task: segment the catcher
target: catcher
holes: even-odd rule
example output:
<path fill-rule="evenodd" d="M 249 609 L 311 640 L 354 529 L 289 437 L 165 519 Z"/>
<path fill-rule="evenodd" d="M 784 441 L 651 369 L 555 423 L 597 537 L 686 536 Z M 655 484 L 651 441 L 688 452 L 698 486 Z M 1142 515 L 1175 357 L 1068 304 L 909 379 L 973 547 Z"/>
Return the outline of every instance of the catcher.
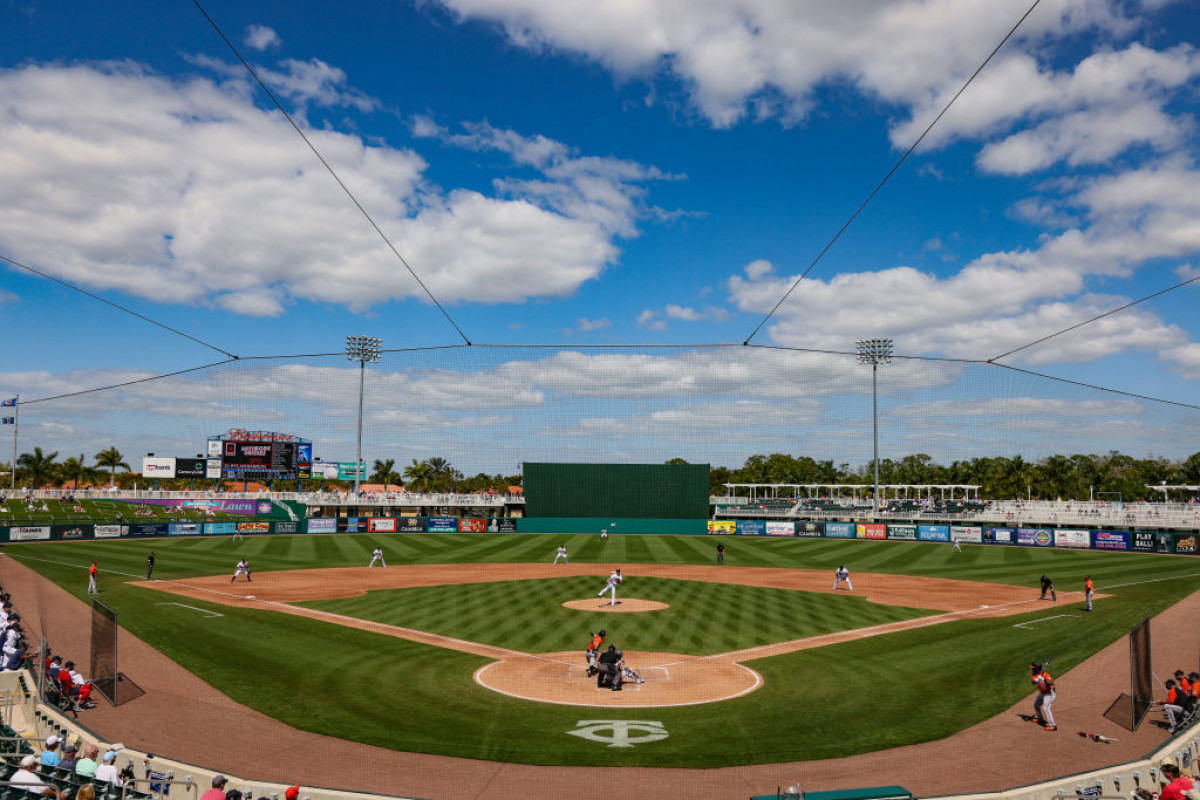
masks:
<path fill-rule="evenodd" d="M 646 680 L 631 668 L 627 666 L 623 659 L 618 662 L 618 668 L 623 679 L 626 680 L 632 681 L 637 684 L 643 684 Z"/>
<path fill-rule="evenodd" d="M 588 665 L 586 676 L 591 677 L 596 674 L 597 670 L 596 664 L 598 656 L 606 634 L 606 630 L 602 629 L 597 633 L 592 633 L 592 640 L 585 650 L 585 655 Z"/>
<path fill-rule="evenodd" d="M 611 592 L 611 599 L 610 606 L 615 606 L 616 602 L 616 589 L 623 581 L 620 568 L 616 568 L 609 577 L 605 587 L 598 593 L 597 597 L 601 597 L 607 592 Z"/>

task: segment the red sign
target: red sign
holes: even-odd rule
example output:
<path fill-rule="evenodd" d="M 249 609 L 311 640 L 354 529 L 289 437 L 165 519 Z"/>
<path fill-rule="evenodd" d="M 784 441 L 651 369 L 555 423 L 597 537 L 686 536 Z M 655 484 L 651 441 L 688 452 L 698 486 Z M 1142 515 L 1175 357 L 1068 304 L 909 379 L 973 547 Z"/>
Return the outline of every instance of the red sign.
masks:
<path fill-rule="evenodd" d="M 458 532 L 482 532 L 486 531 L 487 520 L 478 518 L 463 518 L 458 521 Z"/>
<path fill-rule="evenodd" d="M 298 441 L 298 437 L 290 434 L 261 431 L 250 431 L 243 429 L 230 429 L 223 438 L 228 441 L 253 441 L 282 442 L 293 442 Z"/>
<path fill-rule="evenodd" d="M 886 525 L 882 524 L 857 524 L 856 529 L 858 538 L 873 539 L 881 540 L 886 539 Z"/>

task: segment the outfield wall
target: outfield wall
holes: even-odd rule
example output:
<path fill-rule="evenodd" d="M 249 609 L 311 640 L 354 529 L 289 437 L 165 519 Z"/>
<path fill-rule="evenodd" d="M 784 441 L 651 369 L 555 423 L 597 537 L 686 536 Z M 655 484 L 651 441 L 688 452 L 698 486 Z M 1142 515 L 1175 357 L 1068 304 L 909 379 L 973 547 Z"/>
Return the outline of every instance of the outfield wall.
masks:
<path fill-rule="evenodd" d="M 362 517 L 323 517 L 295 520 L 263 520 L 240 522 L 156 522 L 117 524 L 55 524 L 24 526 L 0 526 L 0 542 L 176 537 L 322 533 L 522 533 L 597 534 L 606 529 L 611 534 L 718 535 L 793 538 L 815 538 L 942 543 L 1101 550 L 1169 554 L 1200 555 L 1200 534 L 1129 530 L 946 525 L 748 520 L 615 519 L 611 517 L 565 518 Z"/>

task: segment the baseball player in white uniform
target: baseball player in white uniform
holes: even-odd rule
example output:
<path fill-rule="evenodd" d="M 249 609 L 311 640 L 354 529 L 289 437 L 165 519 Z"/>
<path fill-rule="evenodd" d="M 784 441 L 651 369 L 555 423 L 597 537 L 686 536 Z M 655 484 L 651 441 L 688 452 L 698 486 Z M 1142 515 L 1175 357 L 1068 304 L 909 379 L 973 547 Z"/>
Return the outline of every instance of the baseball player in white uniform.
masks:
<path fill-rule="evenodd" d="M 844 582 L 846 585 L 848 590 L 853 591 L 853 587 L 849 576 L 850 574 L 848 569 L 844 565 L 840 565 L 835 572 L 835 583 L 833 589 L 836 590 Z"/>
<path fill-rule="evenodd" d="M 245 575 L 247 579 L 247 582 L 251 582 L 251 574 L 247 559 L 243 558 L 237 564 L 234 576 L 230 579 L 232 584 L 238 576 Z"/>
<path fill-rule="evenodd" d="M 556 565 L 561 558 L 564 563 L 570 563 L 566 546 L 558 546 L 557 553 L 554 562 Z"/>
<path fill-rule="evenodd" d="M 603 528 L 600 534 L 600 539 L 603 541 L 609 539 L 608 528 Z"/>
<path fill-rule="evenodd" d="M 623 582 L 621 571 L 618 567 L 609 577 L 605 587 L 597 596 L 601 597 L 607 592 L 611 592 L 611 599 L 610 606 L 615 606 L 616 601 L 615 599 L 617 586 Z"/>
<path fill-rule="evenodd" d="M 379 562 L 382 566 L 386 568 L 386 562 L 384 559 L 384 555 L 381 547 L 377 546 L 374 550 L 371 561 L 368 568 L 375 566 L 376 562 Z"/>

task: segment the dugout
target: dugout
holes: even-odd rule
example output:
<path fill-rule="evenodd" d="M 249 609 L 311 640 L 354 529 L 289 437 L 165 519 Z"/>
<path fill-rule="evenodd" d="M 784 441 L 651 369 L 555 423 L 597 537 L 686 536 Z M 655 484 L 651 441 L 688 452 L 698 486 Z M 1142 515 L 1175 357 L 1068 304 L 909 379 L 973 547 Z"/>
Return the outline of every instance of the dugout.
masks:
<path fill-rule="evenodd" d="M 526 462 L 522 465 L 526 518 L 609 518 L 614 519 L 705 520 L 709 517 L 709 464 L 615 464 Z"/>

